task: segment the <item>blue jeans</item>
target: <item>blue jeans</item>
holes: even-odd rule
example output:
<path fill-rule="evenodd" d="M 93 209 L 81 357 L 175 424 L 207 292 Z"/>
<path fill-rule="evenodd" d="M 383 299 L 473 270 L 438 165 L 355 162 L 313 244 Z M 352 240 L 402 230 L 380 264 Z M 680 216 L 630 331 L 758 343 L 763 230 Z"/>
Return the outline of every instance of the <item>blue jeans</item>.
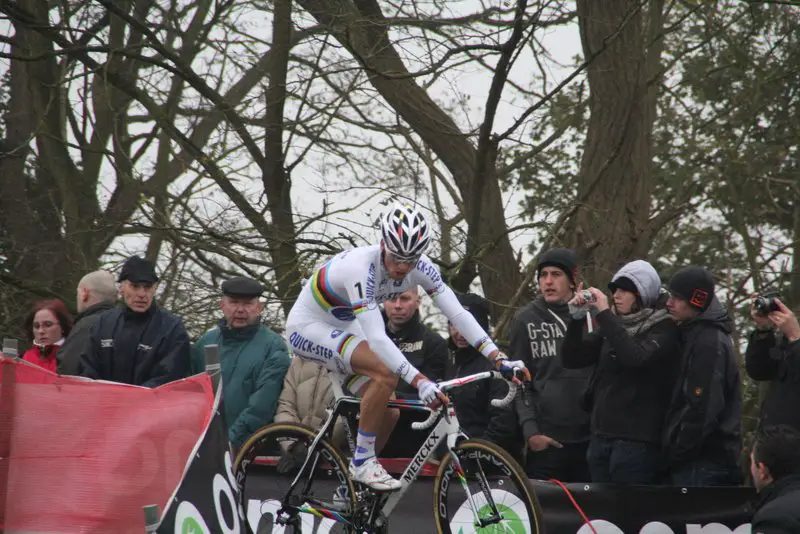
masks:
<path fill-rule="evenodd" d="M 658 473 L 661 457 L 661 446 L 643 442 L 610 438 L 595 435 L 591 439 L 587 453 L 587 458 L 593 483 L 652 484 L 657 483 Z"/>
<path fill-rule="evenodd" d="M 739 486 L 742 482 L 742 475 L 738 468 L 723 465 L 704 460 L 697 460 L 670 470 L 670 481 L 672 485 L 684 487 L 721 486 Z"/>

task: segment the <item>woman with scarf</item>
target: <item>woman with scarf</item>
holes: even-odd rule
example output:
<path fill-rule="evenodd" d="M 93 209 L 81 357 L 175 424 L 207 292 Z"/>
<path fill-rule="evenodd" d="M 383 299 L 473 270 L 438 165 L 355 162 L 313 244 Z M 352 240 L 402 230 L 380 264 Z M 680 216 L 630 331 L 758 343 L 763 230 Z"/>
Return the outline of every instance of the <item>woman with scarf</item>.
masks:
<path fill-rule="evenodd" d="M 614 299 L 611 303 L 603 292 L 595 288 L 588 289 L 593 298 L 588 302 L 578 291 L 570 303 L 575 312 L 567 330 L 561 351 L 562 363 L 565 368 L 580 368 L 597 364 L 585 398 L 586 409 L 591 412 L 591 438 L 587 456 L 593 483 L 658 484 L 662 450 L 661 443 L 665 415 L 680 367 L 680 338 L 677 326 L 671 319 L 665 307 L 668 295 L 661 291 L 660 277 L 647 261 L 637 260 L 623 266 L 614 276 L 608 286 Z M 587 332 L 586 312 L 593 317 L 591 332 Z"/>
<path fill-rule="evenodd" d="M 23 360 L 46 369 L 55 373 L 57 369 L 57 353 L 69 333 L 72 326 L 72 317 L 62 300 L 52 299 L 37 302 L 26 317 L 24 325 L 25 330 L 33 344 L 22 356 Z"/>

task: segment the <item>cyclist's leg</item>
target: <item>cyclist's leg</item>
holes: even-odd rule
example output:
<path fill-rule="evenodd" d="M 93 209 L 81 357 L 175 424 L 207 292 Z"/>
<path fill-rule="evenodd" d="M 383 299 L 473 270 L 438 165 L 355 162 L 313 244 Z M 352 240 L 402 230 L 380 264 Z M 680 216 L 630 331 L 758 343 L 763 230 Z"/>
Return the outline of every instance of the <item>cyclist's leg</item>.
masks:
<path fill-rule="evenodd" d="M 392 397 L 397 386 L 398 377 L 388 368 L 370 348 L 366 341 L 362 341 L 355 348 L 350 358 L 350 365 L 355 373 L 371 378 L 363 391 L 360 412 L 359 432 L 367 433 L 381 437 L 384 445 L 388 438 L 387 429 L 390 434 L 398 415 L 397 413 L 393 422 L 387 415 L 387 403 Z"/>
<path fill-rule="evenodd" d="M 386 413 L 381 422 L 381 426 L 378 430 L 378 436 L 375 442 L 375 451 L 379 456 L 393 432 L 400 418 L 400 411 L 396 408 L 387 408 Z M 370 382 L 370 377 L 362 375 L 353 375 L 347 383 L 347 390 L 352 394 L 358 397 L 363 397 L 366 392 Z M 392 392 L 391 400 L 397 399 L 397 395 Z"/>
<path fill-rule="evenodd" d="M 351 462 L 351 477 L 356 481 L 364 483 L 375 489 L 387 491 L 400 489 L 401 483 L 390 476 L 377 461 L 375 448 L 378 432 L 386 432 L 386 415 L 388 410 L 387 403 L 394 393 L 398 378 L 380 359 L 370 348 L 367 342 L 362 339 L 350 354 L 349 365 L 356 374 L 369 377 L 370 379 L 362 396 L 358 434 L 355 453 Z"/>
<path fill-rule="evenodd" d="M 362 399 L 359 433 L 365 433 L 360 438 L 362 449 L 366 449 L 367 454 L 357 452 L 360 458 L 366 457 L 367 461 L 351 462 L 351 478 L 380 491 L 395 490 L 401 487 L 400 483 L 389 475 L 376 460 L 374 453 L 374 438 L 380 427 L 382 415 L 387 411 L 386 403 L 395 389 L 397 378 L 369 348 L 357 325 L 333 325 L 326 322 L 318 321 L 299 325 L 295 324 L 287 325 L 288 339 L 294 353 L 300 357 L 313 361 L 330 370 L 343 374 L 360 374 L 370 377 L 371 383 Z M 355 354 L 356 368 L 351 365 Z"/>
<path fill-rule="evenodd" d="M 400 417 L 400 410 L 396 408 L 387 408 L 377 433 L 375 448 L 377 454 L 380 455 L 395 427 Z M 353 395 L 361 397 L 365 394 L 372 379 L 364 375 L 355 375 L 348 381 L 347 388 Z M 395 400 L 396 396 L 393 392 L 390 398 Z"/>

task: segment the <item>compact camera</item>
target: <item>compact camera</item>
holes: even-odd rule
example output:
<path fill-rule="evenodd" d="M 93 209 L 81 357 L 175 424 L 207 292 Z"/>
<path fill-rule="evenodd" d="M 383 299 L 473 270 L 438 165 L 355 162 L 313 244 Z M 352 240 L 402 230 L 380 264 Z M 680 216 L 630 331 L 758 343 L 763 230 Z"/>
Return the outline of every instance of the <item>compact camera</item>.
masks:
<path fill-rule="evenodd" d="M 775 300 L 779 298 L 779 293 L 773 292 L 760 295 L 756 298 L 754 304 L 756 311 L 759 315 L 765 316 L 772 312 L 780 310 L 779 309 Z"/>

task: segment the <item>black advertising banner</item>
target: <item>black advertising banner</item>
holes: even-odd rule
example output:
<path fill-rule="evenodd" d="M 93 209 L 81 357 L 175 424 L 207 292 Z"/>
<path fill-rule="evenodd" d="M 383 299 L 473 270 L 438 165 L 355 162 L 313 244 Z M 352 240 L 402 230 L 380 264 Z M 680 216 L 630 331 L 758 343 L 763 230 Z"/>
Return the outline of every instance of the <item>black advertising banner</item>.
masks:
<path fill-rule="evenodd" d="M 187 463 L 183 478 L 164 511 L 157 534 L 246 534 L 250 532 L 245 522 L 244 512 L 239 504 L 238 489 L 232 470 L 232 457 L 229 447 L 227 428 L 224 418 L 221 400 L 222 388 L 221 382 L 215 399 L 214 414 L 205 433 L 199 441 Z"/>
<path fill-rule="evenodd" d="M 534 480 L 537 495 L 543 511 L 546 534 L 610 534 L 751 534 L 748 504 L 755 496 L 753 488 L 687 488 L 577 484 L 566 485 L 576 502 L 591 521 L 594 531 L 585 523 L 563 489 L 556 484 Z M 417 480 L 402 499 L 390 518 L 389 532 L 413 532 L 417 534 L 430 534 L 436 532 L 432 517 L 433 479 L 422 478 Z M 256 475 L 248 477 L 246 510 L 249 527 L 257 534 L 281 534 L 284 528 L 270 526 L 269 518 L 278 508 L 278 502 L 270 499 L 276 496 L 271 467 L 259 466 Z M 329 534 L 332 520 L 318 520 L 301 534 Z M 330 492 L 334 491 L 336 483 L 330 479 Z M 320 491 L 324 493 L 324 486 L 319 485 Z"/>

